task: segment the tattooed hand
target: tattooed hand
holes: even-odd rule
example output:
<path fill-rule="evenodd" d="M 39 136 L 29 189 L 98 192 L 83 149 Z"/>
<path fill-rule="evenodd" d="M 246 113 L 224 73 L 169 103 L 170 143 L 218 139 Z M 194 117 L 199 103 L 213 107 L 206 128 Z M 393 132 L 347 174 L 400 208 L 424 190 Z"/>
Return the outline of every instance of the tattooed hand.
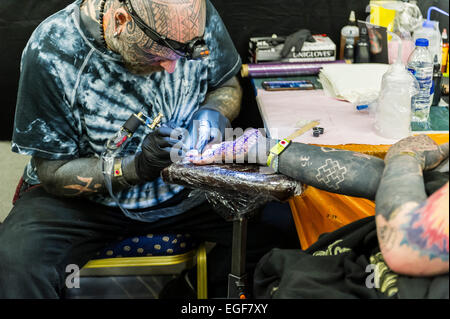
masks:
<path fill-rule="evenodd" d="M 394 144 L 387 153 L 385 159 L 386 164 L 393 158 L 400 155 L 410 155 L 416 158 L 423 170 L 429 170 L 438 166 L 442 161 L 448 157 L 449 151 L 448 143 L 441 145 L 439 145 L 426 135 L 419 135 L 405 138 Z"/>
<path fill-rule="evenodd" d="M 249 129 L 240 137 L 233 141 L 228 141 L 218 144 L 208 145 L 203 153 L 199 154 L 194 151 L 188 152 L 186 155 L 187 160 L 198 165 L 205 165 L 215 163 L 256 163 L 262 165 L 266 165 L 267 159 L 267 154 L 269 150 L 267 145 L 271 140 L 267 139 L 262 132 L 256 129 Z"/>

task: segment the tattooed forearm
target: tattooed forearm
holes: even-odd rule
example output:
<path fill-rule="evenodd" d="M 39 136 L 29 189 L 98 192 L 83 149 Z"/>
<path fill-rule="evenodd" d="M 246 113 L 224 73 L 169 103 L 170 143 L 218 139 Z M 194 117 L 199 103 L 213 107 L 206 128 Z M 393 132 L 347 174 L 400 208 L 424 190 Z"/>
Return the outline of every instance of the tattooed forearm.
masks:
<path fill-rule="evenodd" d="M 339 150 L 300 143 L 293 143 L 279 156 L 279 169 L 280 173 L 290 176 L 308 185 L 324 190 L 345 195 L 361 197 L 373 199 L 380 181 L 384 167 L 384 163 L 381 159 L 370 156 L 343 150 Z"/>
<path fill-rule="evenodd" d="M 83 158 L 67 161 L 51 160 L 47 160 L 39 158 L 32 158 L 36 166 L 39 179 L 46 190 L 50 193 L 60 196 L 72 197 L 83 196 L 88 196 L 97 193 L 107 193 L 107 189 L 105 186 L 104 177 L 102 171 L 102 160 L 98 158 Z M 135 172 L 134 155 L 126 158 L 122 159 L 122 170 L 125 181 L 123 179 L 112 177 L 112 183 L 113 191 L 118 191 L 130 186 L 130 184 L 136 184 L 140 182 Z"/>
<path fill-rule="evenodd" d="M 228 81 L 220 87 L 208 93 L 206 97 L 205 101 L 202 106 L 209 108 L 215 109 L 221 113 L 231 121 L 235 119 L 239 114 L 241 105 L 242 93 L 242 89 L 237 78 L 233 77 Z"/>
<path fill-rule="evenodd" d="M 376 222 L 378 238 L 381 251 L 389 267 L 395 272 L 410 275 L 422 276 L 429 275 L 434 275 L 448 272 L 449 266 L 449 185 L 448 183 L 427 199 L 421 203 L 413 202 L 405 202 L 392 213 L 387 220 L 382 214 L 376 214 Z"/>
<path fill-rule="evenodd" d="M 410 247 L 415 250 L 420 252 L 424 256 L 428 256 L 430 259 L 437 258 L 448 262 L 449 256 L 449 212 L 448 208 L 449 190 L 449 185 L 448 183 L 437 191 L 424 202 L 416 208 L 404 213 L 407 217 L 407 221 L 401 225 L 401 229 L 404 235 L 401 244 Z"/>
<path fill-rule="evenodd" d="M 383 174 L 376 197 L 376 213 L 383 216 L 386 220 L 390 220 L 390 215 L 399 207 L 405 203 L 410 202 L 420 203 L 426 200 L 427 196 L 425 190 L 421 166 L 414 157 L 407 155 L 398 155 L 389 161 L 384 170 Z"/>

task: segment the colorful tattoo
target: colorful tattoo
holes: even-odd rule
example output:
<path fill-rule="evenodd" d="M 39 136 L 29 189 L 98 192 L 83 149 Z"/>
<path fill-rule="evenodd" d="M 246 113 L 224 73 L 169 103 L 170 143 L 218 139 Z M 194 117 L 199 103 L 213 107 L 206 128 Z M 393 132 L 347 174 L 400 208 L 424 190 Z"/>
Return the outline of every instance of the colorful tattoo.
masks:
<path fill-rule="evenodd" d="M 410 220 L 403 228 L 405 235 L 400 245 L 407 245 L 420 252 L 421 256 L 428 256 L 430 259 L 439 258 L 444 261 L 449 261 L 449 215 L 448 206 L 445 211 L 445 202 L 448 204 L 449 184 L 448 183 L 428 198 L 429 199 L 409 213 Z"/>

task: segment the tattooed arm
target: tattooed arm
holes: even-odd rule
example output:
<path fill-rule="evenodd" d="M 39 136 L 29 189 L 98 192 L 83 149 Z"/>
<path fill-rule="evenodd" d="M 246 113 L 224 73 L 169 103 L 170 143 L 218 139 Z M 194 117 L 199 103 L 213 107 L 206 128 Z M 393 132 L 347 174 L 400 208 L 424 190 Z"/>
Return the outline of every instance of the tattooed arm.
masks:
<path fill-rule="evenodd" d="M 230 122 L 234 120 L 239 114 L 241 105 L 242 93 L 242 89 L 236 76 L 234 76 L 220 87 L 208 93 L 202 107 L 213 109 L 218 111 L 226 117 L 227 117 Z"/>
<path fill-rule="evenodd" d="M 384 163 L 381 159 L 359 153 L 299 143 L 292 143 L 279 157 L 279 172 L 309 185 L 323 190 L 346 195 L 374 199 L 384 167 Z M 257 163 L 261 165 L 266 165 L 268 151 L 279 141 L 265 138 L 263 133 L 255 129 L 250 129 L 235 141 L 229 141 L 213 146 L 198 157 L 194 155 L 189 159 L 194 163 L 201 165 L 213 163 L 219 163 L 223 161 L 230 162 L 234 161 L 239 162 Z"/>
<path fill-rule="evenodd" d="M 377 232 L 381 251 L 389 267 L 397 273 L 420 276 L 433 275 L 448 272 L 449 236 L 449 187 L 448 183 L 427 199 L 422 172 L 425 169 L 436 167 L 444 158 L 448 157 L 448 143 L 443 145 L 439 146 L 426 136 L 418 136 L 404 139 L 391 148 L 385 158 L 386 164 L 376 197 L 376 216 Z"/>
<path fill-rule="evenodd" d="M 102 170 L 102 160 L 94 157 L 90 158 L 81 158 L 73 160 L 49 160 L 33 157 L 39 179 L 47 192 L 60 196 L 68 197 L 87 196 L 97 193 L 107 193 Z M 130 156 L 122 159 L 122 166 L 123 178 L 112 177 L 112 187 L 115 192 L 128 187 L 133 184 L 137 184 L 140 180 L 136 174 L 134 156 Z"/>
<path fill-rule="evenodd" d="M 292 143 L 279 157 L 279 172 L 292 177 L 308 185 L 330 192 L 351 196 L 362 197 L 370 199 L 374 199 L 380 181 L 384 166 L 383 160 L 370 156 L 355 152 L 322 147 L 299 143 Z"/>
<path fill-rule="evenodd" d="M 178 130 L 164 125 L 151 132 L 144 138 L 140 152 L 123 158 L 115 158 L 112 172 L 121 171 L 123 174 L 111 174 L 111 179 L 113 192 L 138 184 L 153 180 L 159 176 L 161 170 L 172 163 L 171 156 L 172 148 L 179 144 L 179 139 L 174 139 L 182 133 Z M 84 196 L 107 191 L 104 180 L 102 163 L 104 159 L 95 157 L 87 158 L 80 158 L 72 160 L 50 160 L 34 157 L 33 159 L 39 179 L 46 190 L 51 193 L 61 196 Z M 115 167 L 120 164 L 120 168 Z"/>

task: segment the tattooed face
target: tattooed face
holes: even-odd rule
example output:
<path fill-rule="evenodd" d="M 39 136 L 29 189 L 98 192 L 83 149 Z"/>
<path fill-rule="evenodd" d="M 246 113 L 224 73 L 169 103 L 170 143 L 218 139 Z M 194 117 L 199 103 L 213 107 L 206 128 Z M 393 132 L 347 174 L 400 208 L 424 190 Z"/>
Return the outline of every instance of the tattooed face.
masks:
<path fill-rule="evenodd" d="M 169 48 L 159 45 L 147 36 L 136 24 L 128 13 L 125 6 L 114 1 L 105 11 L 105 23 L 106 27 L 105 34 L 108 43 L 114 51 L 122 56 L 126 67 L 132 72 L 138 74 L 146 74 L 165 70 L 169 72 L 173 71 L 179 56 Z M 202 36 L 204 32 L 206 15 L 206 5 L 204 0 L 131 0 L 132 5 L 138 16 L 150 27 L 163 36 L 182 43 L 186 43 L 196 37 Z M 118 29 L 120 31 L 118 36 L 114 36 Z M 121 28 L 116 27 L 122 24 Z"/>

